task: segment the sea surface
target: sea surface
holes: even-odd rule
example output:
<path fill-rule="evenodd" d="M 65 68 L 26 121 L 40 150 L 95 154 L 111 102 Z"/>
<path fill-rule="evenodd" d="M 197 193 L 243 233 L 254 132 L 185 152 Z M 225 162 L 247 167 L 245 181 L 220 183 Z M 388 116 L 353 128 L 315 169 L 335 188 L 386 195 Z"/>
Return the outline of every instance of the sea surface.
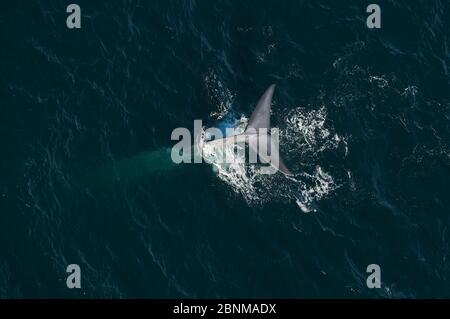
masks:
<path fill-rule="evenodd" d="M 0 18 L 0 298 L 172 298 L 176 297 L 209 298 L 411 298 L 450 297 L 450 2 L 445 0 L 411 1 L 402 0 L 376 1 L 381 7 L 381 29 L 366 28 L 366 6 L 374 1 L 230 1 L 162 1 L 19 0 L 1 3 Z M 173 129 L 183 127 L 193 130 L 194 120 L 202 120 L 203 127 L 244 127 L 262 93 L 271 83 L 276 83 L 271 123 L 280 130 L 281 152 L 294 177 L 260 175 L 249 165 L 222 166 L 211 163 L 175 165 L 170 159 Z M 81 6 L 81 29 L 66 28 L 66 7 L 74 2 Z M 81 269 L 81 289 L 67 289 L 67 265 L 78 264 Z M 380 265 L 381 288 L 369 289 L 366 284 L 369 264 Z"/>

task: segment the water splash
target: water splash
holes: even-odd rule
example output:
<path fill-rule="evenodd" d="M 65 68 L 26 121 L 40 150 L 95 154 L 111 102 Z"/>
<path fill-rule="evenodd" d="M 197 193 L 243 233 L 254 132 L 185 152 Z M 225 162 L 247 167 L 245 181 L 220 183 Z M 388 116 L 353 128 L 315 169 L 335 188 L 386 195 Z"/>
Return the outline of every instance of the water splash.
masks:
<path fill-rule="evenodd" d="M 345 139 L 337 134 L 327 123 L 327 111 L 323 105 L 320 109 L 308 111 L 304 108 L 296 108 L 287 113 L 282 123 L 288 123 L 286 127 L 281 129 L 281 136 L 284 143 L 282 153 L 287 155 L 286 161 L 292 164 L 291 167 L 294 172 L 298 172 L 295 176 L 289 178 L 279 173 L 272 175 L 262 175 L 255 165 L 248 164 L 245 160 L 245 152 L 241 152 L 244 146 L 227 145 L 219 148 L 203 143 L 209 138 L 204 133 L 199 144 L 203 151 L 202 156 L 207 163 L 211 164 L 219 179 L 228 185 L 232 191 L 244 198 L 249 205 L 260 205 L 270 201 L 276 201 L 295 202 L 304 213 L 314 211 L 314 203 L 332 193 L 338 186 L 331 174 L 319 165 L 314 164 L 319 154 L 325 150 L 338 148 L 342 143 L 347 151 L 347 144 Z M 239 134 L 244 131 L 248 121 L 247 117 L 242 117 L 233 121 L 228 120 L 226 124 L 234 123 L 235 134 Z M 294 164 L 297 158 L 302 164 L 305 160 L 312 163 L 303 164 L 301 168 Z M 231 163 L 223 163 L 225 158 L 232 158 L 236 159 Z M 236 152 L 236 146 L 240 152 Z"/>
<path fill-rule="evenodd" d="M 249 203 L 258 198 L 256 195 L 257 191 L 255 180 L 256 174 L 252 174 L 245 162 L 245 151 L 243 152 L 244 145 L 226 145 L 223 147 L 215 147 L 204 143 L 205 140 L 209 138 L 206 134 L 202 134 L 202 140 L 200 144 L 202 148 L 202 154 L 204 161 L 212 165 L 214 171 L 221 180 L 230 186 L 233 191 L 242 195 Z M 247 117 L 243 117 L 235 122 L 235 126 L 231 126 L 235 129 L 235 134 L 239 134 L 244 131 L 248 121 Z M 230 162 L 228 162 L 224 159 L 234 159 Z M 223 123 L 219 123 L 219 127 L 224 124 Z"/>

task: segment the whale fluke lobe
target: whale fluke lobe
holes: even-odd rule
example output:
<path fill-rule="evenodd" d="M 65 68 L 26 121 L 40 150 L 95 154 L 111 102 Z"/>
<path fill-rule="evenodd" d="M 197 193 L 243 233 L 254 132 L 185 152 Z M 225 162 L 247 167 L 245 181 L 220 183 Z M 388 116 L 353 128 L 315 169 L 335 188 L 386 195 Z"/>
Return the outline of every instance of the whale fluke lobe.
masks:
<path fill-rule="evenodd" d="M 269 86 L 269 87 L 261 97 L 256 106 L 252 114 L 246 129 L 246 131 L 257 130 L 263 128 L 270 130 L 270 115 L 272 99 L 275 87 L 275 83 Z"/>

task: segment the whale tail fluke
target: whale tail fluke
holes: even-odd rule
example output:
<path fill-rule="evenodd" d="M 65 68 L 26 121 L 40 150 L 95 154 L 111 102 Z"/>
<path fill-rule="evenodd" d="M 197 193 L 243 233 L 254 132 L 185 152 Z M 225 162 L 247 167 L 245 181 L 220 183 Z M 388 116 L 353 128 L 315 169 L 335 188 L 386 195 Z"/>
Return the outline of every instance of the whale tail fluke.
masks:
<path fill-rule="evenodd" d="M 294 175 L 286 166 L 279 153 L 279 146 L 271 135 L 270 132 L 271 128 L 270 121 L 270 116 L 272 100 L 275 88 L 275 84 L 271 84 L 266 90 L 259 100 L 251 116 L 244 133 L 228 137 L 207 142 L 208 144 L 223 145 L 228 145 L 240 142 L 246 142 L 252 150 L 258 155 L 262 162 L 269 164 L 287 176 L 292 176 Z M 273 157 L 277 160 L 272 161 Z"/>

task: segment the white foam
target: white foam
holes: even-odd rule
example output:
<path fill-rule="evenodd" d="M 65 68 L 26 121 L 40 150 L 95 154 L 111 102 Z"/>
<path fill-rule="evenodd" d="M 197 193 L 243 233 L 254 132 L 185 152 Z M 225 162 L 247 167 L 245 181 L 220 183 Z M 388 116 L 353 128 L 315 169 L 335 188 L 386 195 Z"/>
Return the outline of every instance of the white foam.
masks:
<path fill-rule="evenodd" d="M 345 148 L 347 145 L 346 139 L 331 131 L 327 123 L 327 114 L 325 106 L 322 105 L 319 109 L 307 111 L 305 108 L 299 107 L 292 110 L 285 116 L 285 121 L 287 125 L 286 129 L 282 131 L 286 141 L 290 144 L 291 149 L 294 148 L 300 149 L 303 153 L 310 152 L 314 153 L 321 152 L 327 149 L 332 149 L 337 148 L 342 142 Z M 346 147 L 346 153 L 348 150 Z"/>
<path fill-rule="evenodd" d="M 210 113 L 210 117 L 217 120 L 222 119 L 229 111 L 232 105 L 234 98 L 234 94 L 227 88 L 225 86 L 217 75 L 213 70 L 210 70 L 209 73 L 204 76 L 204 81 L 208 94 L 209 99 L 213 101 L 214 104 L 216 104 L 217 108 L 216 110 Z"/>

